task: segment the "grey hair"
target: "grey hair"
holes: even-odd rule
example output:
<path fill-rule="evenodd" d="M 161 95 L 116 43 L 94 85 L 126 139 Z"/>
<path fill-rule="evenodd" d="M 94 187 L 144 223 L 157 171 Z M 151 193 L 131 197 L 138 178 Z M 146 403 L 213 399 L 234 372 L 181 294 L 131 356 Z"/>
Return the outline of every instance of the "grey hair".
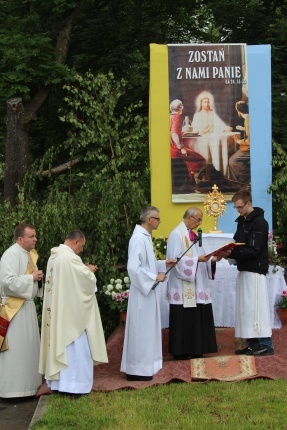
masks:
<path fill-rule="evenodd" d="M 198 213 L 199 212 L 203 212 L 197 207 L 190 207 L 190 208 L 186 210 L 183 216 L 183 219 L 185 219 L 189 216 L 191 216 L 196 217 Z"/>
<path fill-rule="evenodd" d="M 173 111 L 177 112 L 181 109 L 183 108 L 183 104 L 181 100 L 177 99 L 173 100 L 170 104 L 170 112 L 174 112 Z"/>
<path fill-rule="evenodd" d="M 74 230 L 70 232 L 66 235 L 65 240 L 75 240 L 79 239 L 77 240 L 83 239 L 85 238 L 85 234 L 80 230 Z"/>
<path fill-rule="evenodd" d="M 140 214 L 140 218 L 139 220 L 141 224 L 145 222 L 150 217 L 152 212 L 160 212 L 158 208 L 154 206 L 147 206 L 143 208 Z"/>

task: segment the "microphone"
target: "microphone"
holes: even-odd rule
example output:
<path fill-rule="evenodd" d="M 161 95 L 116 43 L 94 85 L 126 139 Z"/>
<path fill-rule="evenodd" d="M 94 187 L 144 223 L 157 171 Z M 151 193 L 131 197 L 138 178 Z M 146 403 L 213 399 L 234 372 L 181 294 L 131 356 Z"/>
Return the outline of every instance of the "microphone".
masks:
<path fill-rule="evenodd" d="M 200 228 L 197 229 L 198 237 L 198 243 L 199 247 L 202 247 L 202 229 Z"/>

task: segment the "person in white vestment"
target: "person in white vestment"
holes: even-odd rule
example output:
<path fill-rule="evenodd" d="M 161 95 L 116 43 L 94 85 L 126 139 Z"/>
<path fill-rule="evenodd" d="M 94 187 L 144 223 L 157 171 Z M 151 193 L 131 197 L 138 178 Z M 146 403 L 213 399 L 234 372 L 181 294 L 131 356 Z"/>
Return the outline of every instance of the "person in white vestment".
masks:
<path fill-rule="evenodd" d="M 65 242 L 58 247 L 52 248 L 47 267 L 42 320 L 42 329 L 39 372 L 44 375 L 50 390 L 77 396 L 90 393 L 93 383 L 93 364 L 107 363 L 108 359 L 102 324 L 95 293 L 97 289 L 95 273 L 97 266 L 90 264 L 84 264 L 78 254 L 82 252 L 86 241 L 84 233 L 78 230 L 69 233 L 66 237 Z"/>
<path fill-rule="evenodd" d="M 7 334 L 0 344 L 0 398 L 17 398 L 34 396 L 42 382 L 42 378 L 38 371 L 40 344 L 40 336 L 34 298 L 42 296 L 42 289 L 37 283 L 43 279 L 43 271 L 38 269 L 35 263 L 37 259 L 37 254 L 34 248 L 37 242 L 35 227 L 29 224 L 19 224 L 15 229 L 14 236 L 16 243 L 6 250 L 2 256 L 0 264 L 0 290 L 1 294 L 0 307 L 0 316 L 9 323 Z"/>
<path fill-rule="evenodd" d="M 211 106 L 211 99 L 213 102 L 213 96 L 209 93 L 203 93 L 199 95 L 197 104 L 199 104 L 197 112 L 194 115 L 192 123 L 193 132 L 198 133 L 201 135 L 212 133 L 218 133 L 220 134 L 224 132 L 231 131 L 232 127 L 227 126 L 214 111 Z"/>
<path fill-rule="evenodd" d="M 204 246 L 199 246 L 198 239 L 193 230 L 198 228 L 202 221 L 203 213 L 198 207 L 191 207 L 184 212 L 183 220 L 171 233 L 168 238 L 167 247 L 167 258 L 173 258 L 178 259 L 182 254 L 186 253 L 179 261 L 175 268 L 171 270 L 168 282 L 168 298 L 170 305 L 169 338 L 169 352 L 173 354 L 175 360 L 183 360 L 202 357 L 205 353 L 213 353 L 217 352 L 217 348 L 210 289 L 208 283 L 208 279 L 213 279 L 217 257 L 206 257 L 204 251 Z"/>
<path fill-rule="evenodd" d="M 272 330 L 270 317 L 269 304 L 266 276 L 269 267 L 268 254 L 268 224 L 264 217 L 264 212 L 262 208 L 252 206 L 252 197 L 249 189 L 241 189 L 233 196 L 232 200 L 235 208 L 239 214 L 236 220 L 237 224 L 237 230 L 234 236 L 234 241 L 246 244 L 221 254 L 223 257 L 235 260 L 237 264 L 238 272 L 236 284 L 236 307 L 235 330 L 235 337 L 247 339 L 248 344 L 246 348 L 235 351 L 236 355 L 249 355 L 260 356 L 273 355 L 274 351 L 272 339 Z"/>
<path fill-rule="evenodd" d="M 126 378 L 133 381 L 138 380 L 143 381 L 152 379 L 154 375 L 162 368 L 162 347 L 161 328 L 160 305 L 160 297 L 159 290 L 161 282 L 165 281 L 166 277 L 165 273 L 168 267 L 176 263 L 176 260 L 167 260 L 157 261 L 154 253 L 151 235 L 152 231 L 158 228 L 160 222 L 159 211 L 155 206 L 147 206 L 142 211 L 140 217 L 140 225 L 136 225 L 132 236 L 129 243 L 128 256 L 128 264 L 127 268 L 131 282 L 127 313 L 127 318 L 125 330 L 124 344 L 120 371 L 126 373 Z M 157 281 L 159 285 L 153 289 L 152 288 Z"/>

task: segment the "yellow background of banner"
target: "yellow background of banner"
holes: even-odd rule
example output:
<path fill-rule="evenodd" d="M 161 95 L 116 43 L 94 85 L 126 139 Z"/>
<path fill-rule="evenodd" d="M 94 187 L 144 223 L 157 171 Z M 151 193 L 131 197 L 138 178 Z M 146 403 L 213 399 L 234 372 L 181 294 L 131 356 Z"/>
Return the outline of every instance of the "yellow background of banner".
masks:
<path fill-rule="evenodd" d="M 151 204 L 159 208 L 161 220 L 158 230 L 153 232 L 154 237 L 164 236 L 167 237 L 174 228 L 182 221 L 182 217 L 186 209 L 192 206 L 197 206 L 202 210 L 204 215 L 201 227 L 204 233 L 206 233 L 213 229 L 214 222 L 212 217 L 206 216 L 203 203 L 199 202 L 177 203 L 172 203 L 171 176 L 171 170 L 169 124 L 169 92 L 168 69 L 168 46 L 164 45 L 150 44 L 150 83 L 149 106 L 149 144 L 150 160 L 151 182 Z"/>

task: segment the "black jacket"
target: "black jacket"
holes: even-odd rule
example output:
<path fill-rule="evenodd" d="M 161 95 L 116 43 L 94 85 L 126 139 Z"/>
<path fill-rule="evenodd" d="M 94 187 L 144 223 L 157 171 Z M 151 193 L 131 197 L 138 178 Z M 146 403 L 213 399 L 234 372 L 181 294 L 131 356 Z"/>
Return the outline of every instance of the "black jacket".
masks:
<path fill-rule="evenodd" d="M 264 217 L 264 210 L 258 207 L 254 207 L 254 209 L 247 217 L 239 216 L 236 220 L 237 224 L 237 230 L 234 236 L 234 241 L 244 243 L 247 245 L 245 246 L 239 247 L 232 250 L 229 258 L 234 258 L 237 262 L 237 267 L 239 271 L 248 271 L 266 275 L 269 266 L 268 257 L 268 224 Z"/>

